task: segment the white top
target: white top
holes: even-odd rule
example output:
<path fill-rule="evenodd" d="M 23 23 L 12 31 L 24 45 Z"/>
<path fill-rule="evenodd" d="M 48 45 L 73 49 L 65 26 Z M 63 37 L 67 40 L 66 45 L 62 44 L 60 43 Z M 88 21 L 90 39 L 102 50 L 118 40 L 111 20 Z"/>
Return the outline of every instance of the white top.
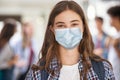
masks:
<path fill-rule="evenodd" d="M 113 70 L 116 80 L 120 80 L 120 59 L 117 54 L 113 46 L 111 44 L 110 47 L 108 55 L 108 59 L 111 63 L 113 67 Z M 115 40 L 116 38 L 120 38 L 120 32 L 117 32 L 119 33 L 115 36 L 114 35 Z"/>
<path fill-rule="evenodd" d="M 16 43 L 13 47 L 15 52 L 19 57 L 19 60 L 16 65 L 17 67 L 15 68 L 18 68 L 20 72 L 21 73 L 25 73 L 27 71 L 29 64 L 30 50 L 29 46 L 28 48 L 27 46 L 24 50 L 22 47 L 22 39 Z M 34 40 L 32 38 L 31 42 L 32 44 L 32 48 L 34 52 L 33 60 L 32 65 L 34 62 L 34 64 L 38 61 L 38 57 L 39 51 L 37 46 Z"/>
<path fill-rule="evenodd" d="M 8 65 L 8 61 L 12 59 L 14 55 L 14 53 L 9 43 L 7 43 L 2 49 L 0 53 L 0 69 L 3 69 L 12 68 Z"/>
<path fill-rule="evenodd" d="M 60 75 L 59 80 L 80 80 L 80 76 L 78 66 L 79 63 L 78 63 L 76 64 L 75 64 L 71 66 L 63 65 L 60 71 Z"/>

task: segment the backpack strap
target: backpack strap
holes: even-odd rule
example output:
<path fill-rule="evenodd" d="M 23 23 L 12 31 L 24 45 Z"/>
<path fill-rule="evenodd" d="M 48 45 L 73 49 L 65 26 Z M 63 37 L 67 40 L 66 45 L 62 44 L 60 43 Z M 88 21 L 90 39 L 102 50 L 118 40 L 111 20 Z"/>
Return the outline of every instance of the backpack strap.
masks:
<path fill-rule="evenodd" d="M 99 62 L 92 60 L 91 61 L 93 69 L 98 76 L 99 79 L 101 80 L 105 80 L 105 73 L 104 66 L 102 62 Z"/>
<path fill-rule="evenodd" d="M 46 71 L 47 70 L 42 70 L 41 73 L 41 80 L 47 80 L 49 75 Z"/>
<path fill-rule="evenodd" d="M 41 70 L 41 80 L 47 80 L 49 75 L 47 71 L 44 69 L 45 70 Z M 45 61 L 41 61 L 40 65 L 45 65 L 46 62 Z"/>

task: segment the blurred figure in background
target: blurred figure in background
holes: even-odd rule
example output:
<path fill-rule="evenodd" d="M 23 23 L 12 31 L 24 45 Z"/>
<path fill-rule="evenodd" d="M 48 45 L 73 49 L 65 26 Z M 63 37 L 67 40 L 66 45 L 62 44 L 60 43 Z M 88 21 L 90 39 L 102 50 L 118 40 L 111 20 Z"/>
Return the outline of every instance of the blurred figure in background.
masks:
<path fill-rule="evenodd" d="M 102 17 L 97 17 L 95 18 L 96 26 L 98 31 L 97 35 L 95 35 L 93 39 L 94 41 L 95 46 L 94 53 L 99 56 L 104 57 L 102 58 L 107 59 L 108 55 L 108 48 L 107 43 L 108 39 L 107 41 L 108 37 L 107 35 L 103 30 L 103 22 L 104 22 Z"/>
<path fill-rule="evenodd" d="M 17 61 L 17 57 L 14 53 L 12 48 L 9 42 L 10 42 L 11 37 L 13 36 L 16 31 L 16 27 L 17 25 L 15 20 L 13 19 L 7 19 L 4 21 L 4 25 L 0 35 L 0 67 L 1 77 L 0 75 L 1 79 L 2 80 L 13 80 L 14 76 L 13 78 L 14 74 L 13 76 L 14 65 L 15 65 Z"/>
<path fill-rule="evenodd" d="M 120 80 L 120 4 L 119 6 L 115 6 L 110 8 L 111 9 L 108 9 L 107 13 L 109 14 L 111 22 L 111 26 L 113 26 L 117 31 L 117 35 L 113 37 L 111 44 L 108 58 L 111 63 L 113 67 L 113 70 L 115 74 L 116 80 Z"/>
<path fill-rule="evenodd" d="M 19 60 L 16 66 L 16 70 L 18 74 L 18 79 L 16 80 L 24 80 L 25 77 L 28 70 L 31 65 L 31 64 L 35 63 L 38 55 L 37 56 L 38 52 L 38 48 L 37 50 L 38 46 L 37 48 L 35 41 L 33 39 L 33 27 L 34 27 L 32 23 L 28 22 L 26 22 L 22 24 L 22 38 L 16 45 L 14 49 L 15 49 L 15 53 L 17 53 L 19 57 L 19 59 L 17 60 Z"/>

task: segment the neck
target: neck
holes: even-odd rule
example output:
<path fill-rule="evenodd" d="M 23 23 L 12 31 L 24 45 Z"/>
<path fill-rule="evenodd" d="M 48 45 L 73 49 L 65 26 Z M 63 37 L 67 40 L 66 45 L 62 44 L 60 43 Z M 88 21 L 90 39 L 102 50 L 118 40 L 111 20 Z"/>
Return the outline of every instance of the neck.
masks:
<path fill-rule="evenodd" d="M 120 26 L 119 24 L 117 31 L 119 32 L 120 30 Z"/>
<path fill-rule="evenodd" d="M 119 19 L 118 24 L 114 25 L 116 26 L 116 29 L 119 33 L 120 29 L 120 21 Z"/>
<path fill-rule="evenodd" d="M 25 42 L 31 42 L 31 37 L 29 36 L 24 36 L 23 39 Z"/>
<path fill-rule="evenodd" d="M 99 29 L 98 34 L 103 34 L 103 32 L 104 31 L 100 30 Z"/>
<path fill-rule="evenodd" d="M 73 49 L 65 49 L 64 47 L 60 47 L 60 56 L 62 63 L 62 65 L 71 65 L 76 64 L 79 60 L 80 54 L 77 47 Z"/>
<path fill-rule="evenodd" d="M 23 40 L 23 47 L 29 47 L 31 43 L 31 39 L 26 37 L 24 37 Z"/>

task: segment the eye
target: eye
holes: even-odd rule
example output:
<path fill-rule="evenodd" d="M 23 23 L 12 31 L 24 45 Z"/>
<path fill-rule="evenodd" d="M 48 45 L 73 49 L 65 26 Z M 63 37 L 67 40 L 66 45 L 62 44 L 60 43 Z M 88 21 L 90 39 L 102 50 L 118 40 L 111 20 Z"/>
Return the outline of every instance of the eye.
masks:
<path fill-rule="evenodd" d="M 62 25 L 58 25 L 55 27 L 60 28 L 64 28 L 66 26 Z"/>
<path fill-rule="evenodd" d="M 73 28 L 74 26 L 78 26 L 80 24 L 76 23 L 74 23 L 72 24 Z"/>

